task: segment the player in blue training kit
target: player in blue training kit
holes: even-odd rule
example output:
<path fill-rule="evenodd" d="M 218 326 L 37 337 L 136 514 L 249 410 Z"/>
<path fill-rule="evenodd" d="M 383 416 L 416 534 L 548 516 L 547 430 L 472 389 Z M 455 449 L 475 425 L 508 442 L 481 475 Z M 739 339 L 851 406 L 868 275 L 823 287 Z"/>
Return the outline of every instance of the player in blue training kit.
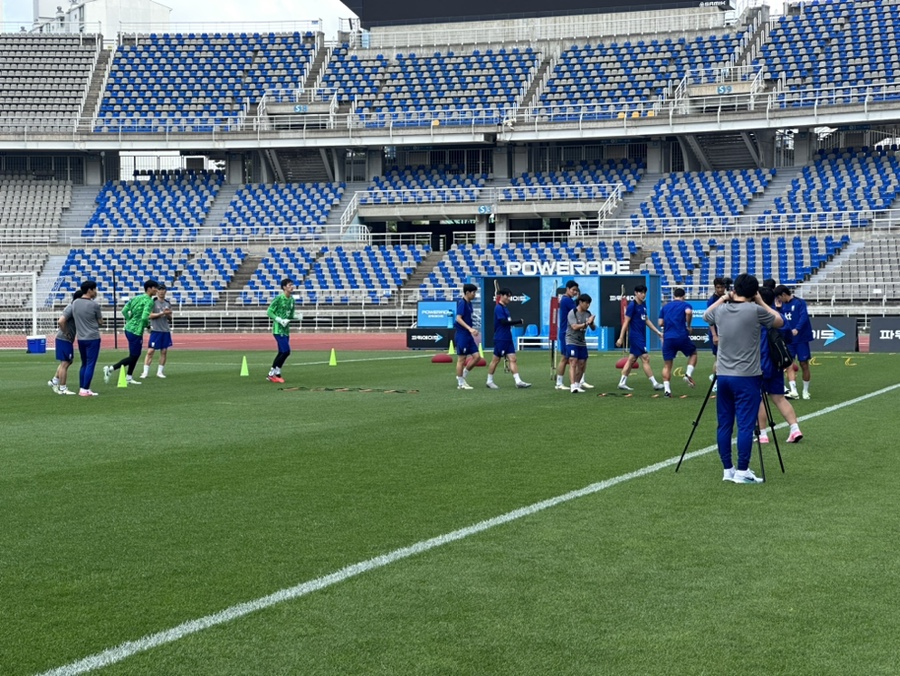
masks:
<path fill-rule="evenodd" d="M 799 362 L 802 373 L 803 383 L 802 399 L 810 400 L 809 386 L 811 373 L 809 363 L 811 359 L 810 343 L 813 339 L 812 329 L 806 302 L 802 299 L 793 295 L 792 291 L 788 286 L 780 285 L 774 290 L 777 302 L 781 304 L 780 310 L 789 329 L 792 337 L 788 345 L 791 356 Z M 786 396 L 791 399 L 799 398 L 796 382 L 796 374 L 790 366 L 787 370 L 790 391 Z"/>
<path fill-rule="evenodd" d="M 689 359 L 684 380 L 690 387 L 694 388 L 693 372 L 698 360 L 697 350 L 690 338 L 690 327 L 692 319 L 692 308 L 684 299 L 686 291 L 682 288 L 674 288 L 673 293 L 674 299 L 661 308 L 659 318 L 659 324 L 663 331 L 663 339 L 662 352 L 664 361 L 663 374 L 663 382 L 666 398 L 671 397 L 671 375 L 674 358 L 679 351 Z"/>
<path fill-rule="evenodd" d="M 511 327 L 523 325 L 524 319 L 512 320 L 507 306 L 512 294 L 511 289 L 503 288 L 498 293 L 497 303 L 494 310 L 494 340 L 493 357 L 489 366 L 486 385 L 488 389 L 499 389 L 492 377 L 501 359 L 506 359 L 509 365 L 509 370 L 513 374 L 517 388 L 530 388 L 530 384 L 522 380 L 518 372 L 515 344 L 512 335 Z"/>
<path fill-rule="evenodd" d="M 581 294 L 577 281 L 570 280 L 566 283 L 564 295 L 560 299 L 557 326 L 557 338 L 560 360 L 557 369 L 555 390 L 568 390 L 563 381 L 569 364 L 566 338 L 567 324 L 569 313 L 577 308 L 577 297 Z M 586 383 L 582 374 L 582 380 L 577 384 L 583 389 L 592 389 L 593 385 Z"/>
<path fill-rule="evenodd" d="M 477 342 L 478 333 L 473 324 L 473 307 L 472 303 L 477 291 L 477 285 L 469 283 L 463 285 L 463 295 L 457 302 L 454 341 L 458 357 L 456 367 L 458 389 L 467 390 L 474 389 L 466 382 L 466 377 L 479 358 L 479 354 Z"/>
<path fill-rule="evenodd" d="M 790 426 L 790 431 L 786 443 L 796 443 L 802 440 L 803 436 L 800 430 L 796 414 L 790 402 L 785 398 L 784 385 L 784 372 L 775 367 L 770 357 L 768 331 L 790 332 L 789 328 L 770 328 L 762 327 L 760 339 L 760 360 L 762 375 L 762 392 L 767 394 Z M 769 442 L 767 431 L 768 418 L 765 406 L 761 402 L 758 415 L 759 443 L 763 444 Z M 764 303 L 775 310 L 775 297 L 773 288 L 760 287 L 759 294 Z M 790 338 L 785 337 L 786 344 Z"/>
<path fill-rule="evenodd" d="M 714 288 L 714 292 L 707 301 L 707 308 L 711 307 L 720 298 L 724 295 L 731 281 L 726 278 L 720 277 L 716 277 L 713 282 Z M 711 347 L 713 357 L 712 372 L 709 379 L 712 380 L 716 370 L 718 346 L 718 336 L 715 326 L 710 326 L 708 330 L 708 337 Z M 716 393 L 717 385 L 714 385 L 712 391 Z"/>
<path fill-rule="evenodd" d="M 645 303 L 648 288 L 644 285 L 637 285 L 634 290 L 634 300 L 629 303 L 625 315 L 625 319 L 616 346 L 621 347 L 624 343 L 626 332 L 629 340 L 629 356 L 621 373 L 618 388 L 627 391 L 633 391 L 627 384 L 627 378 L 635 364 L 640 360 L 644 372 L 650 381 L 654 390 L 662 390 L 664 386 L 656 381 L 649 363 L 649 354 L 646 349 L 645 332 L 645 327 L 649 327 L 653 331 L 662 339 L 664 334 L 649 320 Z"/>

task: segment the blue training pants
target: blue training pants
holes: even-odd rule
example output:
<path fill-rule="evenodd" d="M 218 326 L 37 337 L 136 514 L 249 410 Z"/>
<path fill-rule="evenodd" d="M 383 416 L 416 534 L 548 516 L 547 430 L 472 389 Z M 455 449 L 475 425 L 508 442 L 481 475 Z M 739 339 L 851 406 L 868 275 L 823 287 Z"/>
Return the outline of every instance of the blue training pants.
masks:
<path fill-rule="evenodd" d="M 717 376 L 717 442 L 719 454 L 725 469 L 733 467 L 731 447 L 735 417 L 738 425 L 737 439 L 738 457 L 737 470 L 745 470 L 749 468 L 755 427 L 761 399 L 761 376 Z"/>

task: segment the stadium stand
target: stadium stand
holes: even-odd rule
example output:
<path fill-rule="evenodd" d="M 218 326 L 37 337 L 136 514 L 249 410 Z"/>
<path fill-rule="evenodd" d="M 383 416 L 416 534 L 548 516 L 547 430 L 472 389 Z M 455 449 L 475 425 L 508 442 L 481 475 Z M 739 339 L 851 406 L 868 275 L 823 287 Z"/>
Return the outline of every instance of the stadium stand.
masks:
<path fill-rule="evenodd" d="M 552 172 L 525 172 L 511 180 L 511 188 L 501 189 L 500 200 L 516 201 L 589 198 L 603 200 L 610 196 L 612 187 L 618 184 L 622 185 L 625 193 L 632 192 L 644 173 L 644 166 L 642 162 L 609 159 L 605 162 L 584 164 L 572 163 L 563 170 Z"/>
<path fill-rule="evenodd" d="M 900 97 L 900 89 L 896 84 L 900 71 L 900 63 L 893 37 L 895 26 L 900 19 L 900 8 L 892 2 L 881 0 L 822 2 L 818 0 L 803 4 L 803 12 L 780 17 L 772 28 L 755 64 L 766 69 L 768 79 L 782 83 L 779 103 L 783 108 L 820 105 L 841 105 L 863 103 L 868 99 L 895 100 Z"/>
<path fill-rule="evenodd" d="M 305 248 L 269 248 L 267 256 L 263 257 L 241 294 L 243 304 L 268 304 L 279 292 L 279 281 L 287 276 L 296 282 L 295 296 L 301 303 L 334 305 L 360 303 L 376 305 L 388 303 L 396 290 L 403 285 L 431 249 L 426 245 L 394 245 L 390 246 L 368 246 L 357 249 L 350 249 L 340 246 L 331 249 L 327 246 L 317 250 Z"/>
<path fill-rule="evenodd" d="M 401 203 L 460 202 L 474 201 L 478 198 L 479 190 L 484 187 L 489 177 L 488 173 L 472 174 L 463 174 L 457 165 L 440 165 L 435 167 L 393 167 L 386 170 L 385 175 L 375 177 L 366 194 L 360 198 L 360 204 L 370 204 L 375 205 Z"/>
<path fill-rule="evenodd" d="M 481 124 L 499 124 L 516 108 L 533 76 L 540 56 L 531 48 L 501 47 L 497 49 L 474 50 L 466 53 L 435 52 L 427 56 L 420 56 L 415 53 L 397 53 L 384 69 L 384 81 L 376 93 L 363 94 L 358 101 L 357 112 L 362 114 L 367 127 L 450 125 L 470 124 L 474 121 Z"/>
<path fill-rule="evenodd" d="M 63 211 L 71 206 L 72 195 L 72 181 L 36 180 L 20 177 L 2 177 L 0 181 L 0 242 L 52 242 L 56 239 Z"/>
<path fill-rule="evenodd" d="M 776 170 L 751 170 L 708 172 L 679 172 L 662 177 L 654 187 L 651 199 L 639 205 L 640 213 L 632 214 L 632 220 L 636 223 L 643 220 L 661 220 L 663 226 L 668 219 L 681 219 L 680 226 L 702 226 L 704 217 L 723 217 L 740 215 L 756 194 L 762 193 Z"/>
<path fill-rule="evenodd" d="M 339 102 L 345 104 L 357 102 L 360 107 L 365 107 L 368 102 L 374 102 L 383 83 L 389 60 L 381 54 L 371 57 L 361 57 L 350 52 L 349 43 L 343 43 L 333 49 L 330 60 L 316 89 L 328 92 L 336 91 Z"/>
<path fill-rule="evenodd" d="M 614 42 L 607 44 L 573 46 L 562 52 L 552 74 L 538 97 L 538 114 L 556 122 L 609 119 L 657 115 L 662 97 L 691 70 L 702 73 L 698 79 L 701 83 L 713 77 L 713 69 L 734 63 L 743 35 L 726 33 L 721 35 L 698 36 L 692 39 L 684 37 Z"/>
<path fill-rule="evenodd" d="M 237 193 L 227 208 L 223 221 L 219 226 L 218 240 L 275 236 L 289 240 L 312 240 L 319 236 L 333 207 L 340 203 L 345 187 L 344 183 L 304 184 L 244 185 Z"/>
<path fill-rule="evenodd" d="M 172 302 L 189 305 L 213 305 L 219 302 L 222 293 L 243 261 L 246 255 L 241 248 L 231 249 L 222 248 L 214 249 L 208 247 L 188 260 L 170 285 Z"/>
<path fill-rule="evenodd" d="M 686 287 L 689 296 L 699 297 L 708 289 L 715 277 L 728 276 L 733 278 L 744 271 L 753 274 L 760 279 L 774 278 L 783 284 L 794 285 L 808 279 L 831 259 L 851 243 L 848 234 L 840 237 L 811 235 L 803 237 L 793 236 L 731 237 L 726 244 L 710 238 L 705 243 L 698 238 L 693 239 L 661 240 L 661 251 L 653 251 L 640 269 L 660 275 L 664 294 L 676 286 Z"/>
<path fill-rule="evenodd" d="M 177 171 L 169 173 L 152 173 L 146 181 L 108 181 L 101 189 L 96 199 L 98 206 L 80 235 L 88 241 L 189 241 L 195 238 L 224 179 L 222 172 Z"/>
<path fill-rule="evenodd" d="M 111 248 L 95 249 L 75 248 L 70 250 L 60 271 L 54 294 L 55 303 L 66 303 L 83 279 L 96 279 L 101 303 L 108 304 L 113 303 L 113 289 L 120 298 L 143 292 L 143 283 L 148 279 L 167 282 L 175 279 L 179 271 L 183 269 L 191 256 L 188 247 L 160 249 L 128 248 L 117 249 Z"/>
<path fill-rule="evenodd" d="M 315 54 L 316 34 L 295 32 L 290 34 L 232 34 L 153 34 L 136 38 L 134 44 L 121 45 L 114 58 L 98 114 L 97 132 L 131 132 L 146 133 L 179 131 L 202 132 L 221 126 L 225 131 L 238 124 L 251 106 L 255 106 L 267 90 L 299 89 L 302 85 Z"/>
<path fill-rule="evenodd" d="M 789 224 L 808 224 L 817 220 L 823 222 L 829 220 L 831 212 L 855 212 L 878 211 L 890 208 L 897 195 L 900 172 L 900 161 L 895 150 L 873 151 L 867 148 L 857 149 L 850 148 L 842 151 L 821 152 L 812 164 L 803 168 L 784 195 L 775 199 L 775 209 L 766 211 L 767 216 L 759 218 L 761 223 L 765 221 Z M 862 225 L 866 216 L 856 216 L 850 220 L 855 225 Z"/>
<path fill-rule="evenodd" d="M 102 44 L 98 36 L 84 35 L 14 33 L 0 35 L 0 114 L 6 129 L 28 126 L 29 130 L 42 132 L 55 131 L 72 132 L 77 125 L 78 118 L 85 114 L 84 105 L 89 84 Z"/>

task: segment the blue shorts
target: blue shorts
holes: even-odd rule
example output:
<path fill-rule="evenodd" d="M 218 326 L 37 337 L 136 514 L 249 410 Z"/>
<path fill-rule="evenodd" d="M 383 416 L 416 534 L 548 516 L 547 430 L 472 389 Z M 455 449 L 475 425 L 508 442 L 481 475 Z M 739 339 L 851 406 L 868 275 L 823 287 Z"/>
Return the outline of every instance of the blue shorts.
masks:
<path fill-rule="evenodd" d="M 148 344 L 148 348 L 163 350 L 167 349 L 172 346 L 171 332 L 151 332 Z"/>
<path fill-rule="evenodd" d="M 811 360 L 811 352 L 809 343 L 807 342 L 796 343 L 792 342 L 787 345 L 791 357 L 801 362 L 807 362 Z"/>
<path fill-rule="evenodd" d="M 631 342 L 629 349 L 629 353 L 637 358 L 641 358 L 647 351 L 645 344 L 643 342 L 637 343 Z"/>
<path fill-rule="evenodd" d="M 662 353 L 664 361 L 670 361 L 674 359 L 679 351 L 687 357 L 689 357 L 696 353 L 697 349 L 689 337 L 685 337 L 670 339 L 664 339 L 662 347 Z"/>
<path fill-rule="evenodd" d="M 494 343 L 493 354 L 498 357 L 503 357 L 509 355 L 514 355 L 516 351 L 515 349 L 514 342 L 510 340 L 499 340 Z"/>
<path fill-rule="evenodd" d="M 57 339 L 55 342 L 55 355 L 57 360 L 63 362 L 72 362 L 74 358 L 74 347 L 73 343 L 65 340 Z"/>
<path fill-rule="evenodd" d="M 770 395 L 784 395 L 785 391 L 784 382 L 784 375 L 782 371 L 773 375 L 768 376 L 764 373 L 762 377 L 762 391 Z"/>
<path fill-rule="evenodd" d="M 479 354 L 478 347 L 474 339 L 470 333 L 461 333 L 457 332 L 455 336 L 456 340 L 456 347 L 457 355 L 461 356 L 466 355 Z"/>
<path fill-rule="evenodd" d="M 577 360 L 587 360 L 589 355 L 588 352 L 588 348 L 585 346 L 567 345 L 567 350 L 566 354 L 567 358 L 571 359 L 573 358 Z"/>
<path fill-rule="evenodd" d="M 273 334 L 277 344 L 279 353 L 290 353 L 290 342 L 289 335 L 285 335 Z"/>
<path fill-rule="evenodd" d="M 143 348 L 143 335 L 134 334 L 128 331 L 125 331 L 125 336 L 129 346 L 129 355 L 132 357 L 139 357 Z"/>

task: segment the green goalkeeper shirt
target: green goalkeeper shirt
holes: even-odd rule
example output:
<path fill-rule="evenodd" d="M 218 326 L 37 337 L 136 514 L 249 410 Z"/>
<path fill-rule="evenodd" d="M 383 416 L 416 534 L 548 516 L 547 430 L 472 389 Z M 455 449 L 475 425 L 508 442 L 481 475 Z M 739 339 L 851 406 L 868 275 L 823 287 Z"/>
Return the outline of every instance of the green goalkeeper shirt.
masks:
<path fill-rule="evenodd" d="M 273 335 L 290 335 L 290 326 L 282 326 L 275 318 L 282 318 L 290 320 L 294 319 L 294 312 L 295 302 L 293 298 L 286 296 L 282 293 L 277 296 L 272 302 L 268 308 L 267 313 L 268 317 L 273 320 Z"/>
<path fill-rule="evenodd" d="M 125 330 L 135 335 L 141 336 L 146 328 L 149 324 L 149 316 L 153 309 L 154 301 L 153 297 L 144 294 L 133 298 L 123 307 L 122 313 L 126 320 L 125 326 Z"/>

